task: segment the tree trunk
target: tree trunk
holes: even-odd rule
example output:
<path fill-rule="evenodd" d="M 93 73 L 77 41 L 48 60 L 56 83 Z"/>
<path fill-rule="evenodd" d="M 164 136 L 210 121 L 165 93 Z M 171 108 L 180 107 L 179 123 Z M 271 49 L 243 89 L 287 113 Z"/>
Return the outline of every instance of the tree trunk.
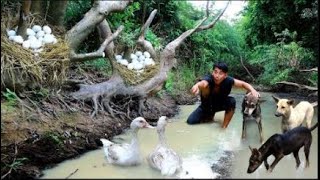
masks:
<path fill-rule="evenodd" d="M 20 16 L 18 26 L 17 34 L 23 37 L 23 39 L 26 39 L 27 37 L 26 30 L 28 26 L 30 11 L 31 4 L 31 0 L 27 0 L 23 1 L 22 7 L 20 11 Z"/>
<path fill-rule="evenodd" d="M 50 0 L 50 5 L 48 11 L 47 19 L 50 24 L 53 25 L 61 27 L 63 27 L 64 21 L 64 17 L 65 15 L 68 2 L 67 0 Z"/>

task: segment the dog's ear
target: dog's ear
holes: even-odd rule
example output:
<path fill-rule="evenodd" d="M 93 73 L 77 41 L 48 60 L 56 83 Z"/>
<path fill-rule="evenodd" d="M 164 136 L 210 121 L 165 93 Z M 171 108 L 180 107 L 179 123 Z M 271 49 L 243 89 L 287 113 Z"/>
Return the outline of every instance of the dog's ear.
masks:
<path fill-rule="evenodd" d="M 276 103 L 279 101 L 279 98 L 272 95 L 272 96 Z"/>
<path fill-rule="evenodd" d="M 295 100 L 291 99 L 286 102 L 290 105 L 293 105 L 294 101 Z"/>

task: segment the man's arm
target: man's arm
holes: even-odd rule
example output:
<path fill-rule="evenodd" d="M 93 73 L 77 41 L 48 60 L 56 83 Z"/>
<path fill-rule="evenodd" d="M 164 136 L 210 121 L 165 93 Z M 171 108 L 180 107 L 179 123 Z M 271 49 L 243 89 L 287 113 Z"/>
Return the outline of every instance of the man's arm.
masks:
<path fill-rule="evenodd" d="M 234 77 L 234 86 L 240 88 L 242 88 L 252 93 L 252 95 L 256 97 L 260 97 L 260 95 L 253 87 L 253 86 L 248 83 L 241 80 L 235 79 Z"/>
<path fill-rule="evenodd" d="M 209 81 L 203 80 L 202 80 L 198 82 L 191 88 L 191 93 L 193 93 L 195 95 L 199 94 L 200 89 L 201 91 L 208 88 L 209 83 L 207 82 Z"/>

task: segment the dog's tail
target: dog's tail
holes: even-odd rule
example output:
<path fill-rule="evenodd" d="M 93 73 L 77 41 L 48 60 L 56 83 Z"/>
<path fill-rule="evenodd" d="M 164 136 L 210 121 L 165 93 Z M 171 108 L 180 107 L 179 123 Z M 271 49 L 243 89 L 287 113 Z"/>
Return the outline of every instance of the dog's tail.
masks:
<path fill-rule="evenodd" d="M 318 106 L 318 101 L 314 102 L 310 104 L 314 107 Z"/>
<path fill-rule="evenodd" d="M 313 131 L 318 125 L 318 121 L 315 125 L 310 128 L 310 131 Z"/>

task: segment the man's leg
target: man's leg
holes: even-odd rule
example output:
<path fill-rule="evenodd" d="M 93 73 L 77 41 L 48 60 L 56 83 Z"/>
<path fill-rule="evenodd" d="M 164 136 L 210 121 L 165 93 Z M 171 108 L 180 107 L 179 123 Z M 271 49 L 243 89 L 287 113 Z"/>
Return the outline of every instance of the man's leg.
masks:
<path fill-rule="evenodd" d="M 225 111 L 224 120 L 222 126 L 222 128 L 227 128 L 234 114 L 235 110 L 236 102 L 234 98 L 229 96 L 226 102 L 226 107 Z"/>
<path fill-rule="evenodd" d="M 231 120 L 233 116 L 235 111 L 234 110 L 234 109 L 226 111 L 225 112 L 224 119 L 223 123 L 222 128 L 227 128 L 227 127 Z"/>
<path fill-rule="evenodd" d="M 200 123 L 203 118 L 205 118 L 205 113 L 201 107 L 200 106 L 190 114 L 187 120 L 187 122 L 189 125 L 196 124 Z"/>

